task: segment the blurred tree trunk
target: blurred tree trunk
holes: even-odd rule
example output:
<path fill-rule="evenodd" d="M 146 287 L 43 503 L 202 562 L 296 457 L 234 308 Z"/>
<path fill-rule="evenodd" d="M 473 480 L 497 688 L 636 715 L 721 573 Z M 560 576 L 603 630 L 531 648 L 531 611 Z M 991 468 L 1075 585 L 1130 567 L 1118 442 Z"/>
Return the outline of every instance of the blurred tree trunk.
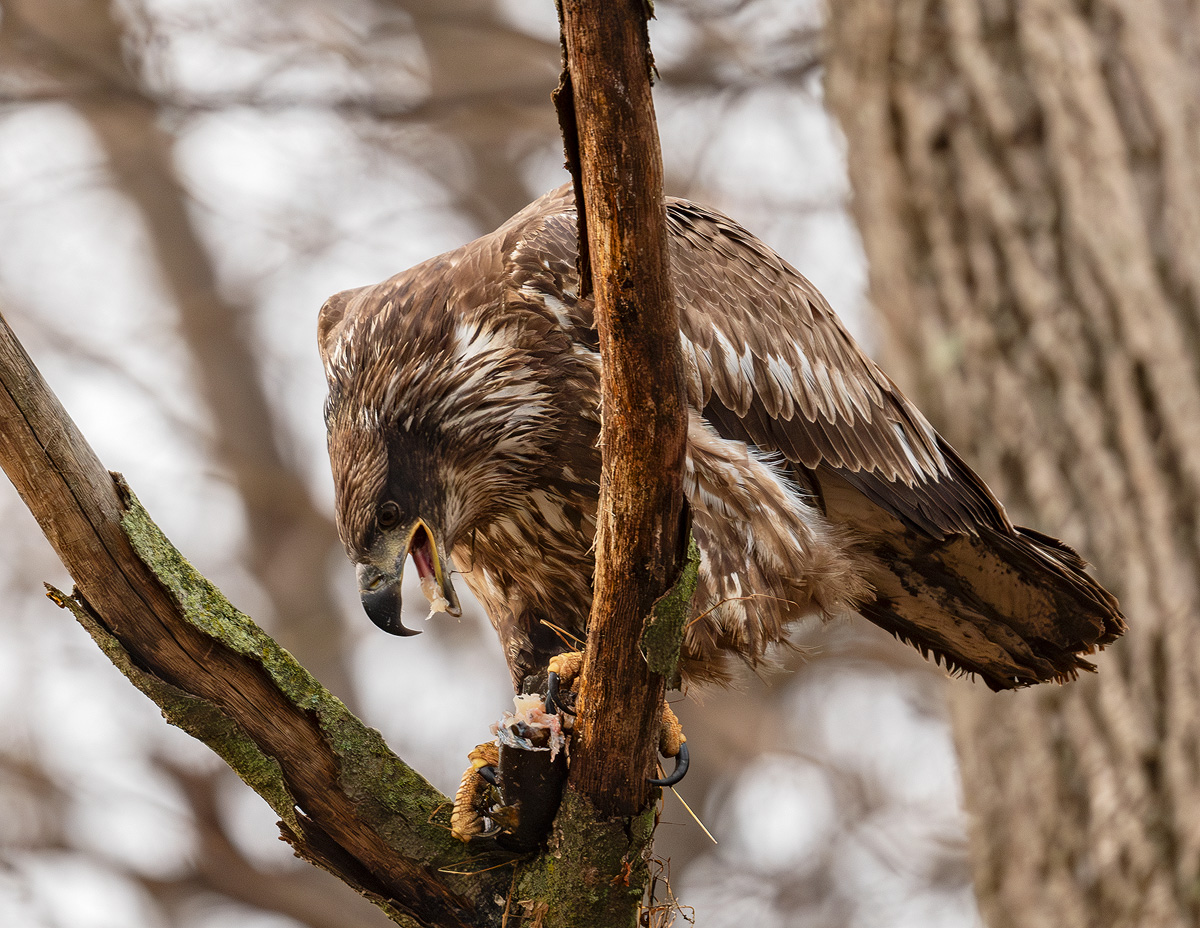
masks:
<path fill-rule="evenodd" d="M 987 923 L 998 926 L 1160 926 L 1200 924 L 1200 628 L 1197 620 L 1200 477 L 1200 22 L 1198 6 L 1173 0 L 844 0 L 830 5 L 827 100 L 847 135 L 855 211 L 871 266 L 871 296 L 887 323 L 887 366 L 1008 504 L 1013 519 L 1061 536 L 1078 547 L 1121 600 L 1132 630 L 1100 660 L 1100 675 L 1068 686 L 997 696 L 961 683 L 953 695 L 978 894 Z"/>
<path fill-rule="evenodd" d="M 145 91 L 125 43 L 124 25 L 109 0 L 4 0 L 0 24 L 0 60 L 21 73 L 36 93 L 69 101 L 92 130 L 115 190 L 126 196 L 142 218 L 155 263 L 173 303 L 180 335 L 192 358 L 199 392 L 215 424 L 212 454 L 238 493 L 247 514 L 247 566 L 271 601 L 276 636 L 346 702 L 353 700 L 338 611 L 327 583 L 327 566 L 338 545 L 332 519 L 316 510 L 299 471 L 286 453 L 287 438 L 265 392 L 260 361 L 253 348 L 252 307 L 221 294 L 214 262 L 202 240 L 174 161 L 175 136 L 160 118 L 160 104 Z M 279 872 L 258 867 L 232 842 L 214 801 L 228 772 L 192 773 L 165 765 L 163 770 L 177 780 L 195 821 L 198 851 L 194 867 L 166 881 L 131 873 L 169 911 L 184 911 L 198 899 L 223 896 L 246 905 L 291 916 L 314 926 L 336 922 L 346 927 L 388 924 L 380 911 L 350 895 L 339 881 L 323 872 Z"/>
<path fill-rule="evenodd" d="M 541 142 L 557 137 L 554 110 L 545 104 L 558 78 L 561 52 L 557 42 L 549 42 L 527 35 L 506 22 L 495 0 L 459 0 L 451 5 L 441 0 L 378 0 L 385 5 L 399 6 L 411 17 L 413 29 L 420 38 L 429 69 L 429 102 L 425 109 L 440 132 L 454 139 L 466 160 L 465 176 L 454 185 L 460 210 L 474 221 L 480 233 L 493 230 L 526 205 L 532 197 L 522 178 L 522 165 Z M 429 167 L 437 172 L 438 167 L 430 157 Z"/>
<path fill-rule="evenodd" d="M 192 357 L 199 389 L 214 424 L 214 453 L 242 500 L 249 530 L 245 560 L 273 606 L 275 635 L 343 699 L 353 701 L 340 633 L 342 625 L 327 582 L 327 566 L 338 545 L 332 519 L 316 510 L 300 474 L 284 452 L 287 440 L 264 389 L 261 363 L 253 343 L 253 308 L 221 294 L 213 260 L 192 217 L 188 191 L 177 174 L 174 158 L 175 137 L 162 121 L 159 104 L 143 90 L 114 2 L 101 0 L 6 0 L 0 35 L 0 52 L 8 52 L 8 61 L 29 67 L 72 103 L 91 128 L 107 164 L 113 186 L 137 209 L 164 285 L 173 300 L 180 334 Z M 315 313 L 301 321 L 315 327 Z"/>

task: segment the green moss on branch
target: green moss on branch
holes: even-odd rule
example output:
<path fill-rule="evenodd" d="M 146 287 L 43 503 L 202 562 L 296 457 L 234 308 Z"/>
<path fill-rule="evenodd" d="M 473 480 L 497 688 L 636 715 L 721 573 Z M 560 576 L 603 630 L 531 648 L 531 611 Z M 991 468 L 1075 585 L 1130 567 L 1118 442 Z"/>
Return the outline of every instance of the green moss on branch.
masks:
<path fill-rule="evenodd" d="M 315 733 L 322 757 L 305 769 L 294 767 L 303 760 L 278 756 L 262 735 L 263 720 L 240 719 L 221 703 L 184 690 L 191 681 L 142 657 L 135 639 L 124 642 L 78 591 L 72 597 L 50 588 L 50 599 L 71 611 L 118 669 L 159 706 L 167 720 L 212 748 L 279 815 L 282 832 L 300 855 L 329 870 L 373 901 L 398 924 L 415 925 L 411 912 L 398 910 L 377 878 L 333 842 L 323 826 L 308 817 L 311 810 L 303 795 L 311 794 L 318 777 L 327 777 L 329 795 L 341 794 L 344 811 L 377 835 L 410 873 L 415 866 L 436 879 L 454 899 L 471 900 L 481 925 L 491 923 L 496 898 L 508 889 L 507 872 L 490 872 L 478 863 L 478 848 L 469 848 L 449 836 L 449 800 L 389 750 L 379 733 L 367 727 L 246 615 L 238 610 L 173 547 L 125 485 L 117 478 L 127 510 L 121 525 L 139 559 L 150 569 L 178 608 L 178 617 L 212 643 L 211 656 L 231 653 L 237 657 L 223 665 L 251 675 L 258 689 L 266 682 L 275 695 L 261 711 L 282 713 L 277 725 Z M 234 676 L 225 681 L 233 693 L 239 692 L 239 680 Z"/>
<path fill-rule="evenodd" d="M 112 663 L 140 690 L 158 705 L 167 721 L 201 741 L 215 752 L 256 792 L 266 801 L 291 831 L 299 832 L 301 827 L 295 812 L 296 802 L 287 787 L 278 763 L 259 749 L 256 743 L 216 707 L 204 700 L 186 693 L 141 668 L 84 602 L 47 585 L 49 598 L 61 607 L 70 610 Z"/>
<path fill-rule="evenodd" d="M 285 650 L 236 607 L 177 551 L 131 492 L 122 525 L 137 554 L 149 566 L 180 607 L 183 617 L 199 630 L 261 667 L 291 704 L 313 715 L 338 760 L 340 785 L 352 799 L 379 807 L 365 810 L 384 840 L 400 842 L 408 856 L 413 856 L 413 831 L 419 833 L 423 859 L 430 860 L 445 851 L 448 839 L 442 825 L 434 823 L 435 813 L 448 800 L 426 780 L 392 753 L 378 732 L 366 726 Z"/>
<path fill-rule="evenodd" d="M 694 537 L 689 537 L 688 556 L 676 582 L 655 604 L 653 612 L 646 620 L 641 639 L 641 648 L 650 669 L 666 678 L 668 688 L 676 688 L 679 684 L 679 665 L 681 646 L 697 581 L 700 556 Z"/>
<path fill-rule="evenodd" d="M 549 851 L 528 863 L 516 875 L 515 898 L 523 907 L 519 914 L 533 918 L 543 916 L 545 928 L 610 928 L 636 925 L 648 877 L 648 858 L 655 821 L 653 804 L 627 823 L 621 819 L 603 819 L 585 799 L 569 787 L 564 792 Z M 533 908 L 540 905 L 544 908 L 540 913 Z"/>

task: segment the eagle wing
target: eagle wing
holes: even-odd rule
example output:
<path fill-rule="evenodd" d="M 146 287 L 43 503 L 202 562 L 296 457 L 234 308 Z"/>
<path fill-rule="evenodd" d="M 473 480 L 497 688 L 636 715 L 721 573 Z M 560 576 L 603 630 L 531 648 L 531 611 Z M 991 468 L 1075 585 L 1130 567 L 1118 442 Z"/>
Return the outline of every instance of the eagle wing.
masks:
<path fill-rule="evenodd" d="M 1012 527 L 1000 503 L 879 367 L 857 345 L 817 289 L 775 253 L 731 220 L 713 211 L 685 201 L 669 200 L 673 279 L 680 308 L 682 348 L 698 378 L 699 407 L 721 433 L 778 453 L 806 470 L 830 469 L 886 510 L 936 538 L 952 532 L 972 532 L 982 525 L 1006 531 Z"/>
<path fill-rule="evenodd" d="M 681 313 L 681 345 L 692 370 L 691 400 L 721 435 L 785 457 L 797 482 L 816 497 L 832 523 L 852 529 L 863 555 L 864 574 L 875 593 L 859 606 L 864 616 L 957 670 L 978 673 L 996 689 L 1067 677 L 1092 666 L 1079 656 L 1115 639 L 1125 628 L 1116 600 L 1084 572 L 1085 564 L 1073 550 L 1054 539 L 1013 525 L 990 490 L 891 381 L 858 347 L 815 287 L 766 246 L 728 218 L 686 201 L 668 200 L 672 277 Z"/>

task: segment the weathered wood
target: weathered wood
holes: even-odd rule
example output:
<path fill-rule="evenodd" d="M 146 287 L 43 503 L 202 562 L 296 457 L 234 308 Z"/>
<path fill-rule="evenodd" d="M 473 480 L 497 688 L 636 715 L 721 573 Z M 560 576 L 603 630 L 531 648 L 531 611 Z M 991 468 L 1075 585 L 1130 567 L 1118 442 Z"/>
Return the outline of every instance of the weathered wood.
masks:
<path fill-rule="evenodd" d="M 682 489 L 686 413 L 677 311 L 670 288 L 661 158 L 650 90 L 651 65 L 644 0 L 563 0 L 559 5 L 565 73 L 555 98 L 579 210 L 581 288 L 594 293 L 602 363 L 602 467 L 593 600 L 571 752 L 569 781 L 551 838 L 550 853 L 517 875 L 522 894 L 549 902 L 547 908 L 529 914 L 548 926 L 622 926 L 635 924 L 648 878 L 646 862 L 655 823 L 648 778 L 654 766 L 665 680 L 649 668 L 641 649 L 643 630 L 658 598 L 672 585 L 683 563 L 687 536 Z"/>
<path fill-rule="evenodd" d="M 278 765 L 277 783 L 259 791 L 274 804 L 298 853 L 326 867 L 403 923 L 462 925 L 481 923 L 493 907 L 497 880 L 444 875 L 436 868 L 460 869 L 467 852 L 429 814 L 445 798 L 386 749 L 378 735 L 365 727 L 247 618 L 236 611 L 172 549 L 139 507 L 105 469 L 42 378 L 4 320 L 0 316 L 0 462 L 76 582 L 75 601 L 66 602 L 129 677 L 159 701 L 167 715 L 191 731 L 213 731 L 214 747 L 257 789 L 265 766 Z"/>
<path fill-rule="evenodd" d="M 644 808 L 651 794 L 645 779 L 652 772 L 664 684 L 661 676 L 650 671 L 638 647 L 644 621 L 679 570 L 686 540 L 680 516 L 686 419 L 677 312 L 669 284 L 661 157 L 650 90 L 651 63 L 646 26 L 646 4 L 640 0 L 613 2 L 564 0 L 561 7 L 564 44 L 573 93 L 582 181 L 576 199 L 586 205 L 587 236 L 602 360 L 602 475 L 597 540 L 595 588 L 572 754 L 570 785 L 603 815 L 630 817 Z"/>

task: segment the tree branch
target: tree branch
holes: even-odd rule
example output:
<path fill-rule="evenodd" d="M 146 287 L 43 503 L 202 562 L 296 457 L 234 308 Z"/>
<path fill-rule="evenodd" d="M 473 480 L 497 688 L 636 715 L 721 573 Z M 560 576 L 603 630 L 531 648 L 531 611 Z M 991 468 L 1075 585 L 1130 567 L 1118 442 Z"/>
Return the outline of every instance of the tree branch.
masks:
<path fill-rule="evenodd" d="M 560 0 L 565 72 L 556 100 L 580 215 L 581 278 L 590 273 L 602 362 L 602 472 L 598 518 L 594 593 L 572 745 L 570 776 L 552 838 L 560 863 L 548 873 L 549 925 L 616 925 L 633 923 L 647 880 L 646 864 L 653 827 L 648 778 L 653 768 L 665 689 L 664 677 L 650 669 L 640 647 L 645 622 L 678 574 L 684 558 L 687 533 L 681 515 L 686 412 L 677 312 L 670 288 L 661 158 L 651 96 L 646 3 L 641 0 Z"/>
<path fill-rule="evenodd" d="M 602 473 L 595 587 L 579 712 L 573 744 L 571 784 L 604 814 L 629 816 L 644 808 L 649 792 L 645 781 L 654 763 L 654 744 L 664 689 L 663 678 L 651 673 L 638 646 L 645 620 L 680 570 L 686 537 L 680 522 L 686 419 L 678 315 L 670 288 L 661 158 L 650 92 L 650 57 L 646 27 L 646 5 L 640 0 L 605 3 L 563 0 L 562 19 L 575 106 L 584 203 L 602 361 Z"/>
<path fill-rule="evenodd" d="M 402 924 L 463 925 L 489 923 L 508 886 L 508 868 L 465 876 L 482 868 L 446 830 L 445 797 L 388 750 L 378 733 L 366 727 L 248 618 L 231 606 L 167 541 L 120 479 L 109 475 L 50 390 L 4 320 L 0 316 L 0 462 L 78 585 L 72 597 L 51 590 L 51 598 L 74 614 L 126 676 L 163 708 L 164 716 L 217 751 L 280 815 L 282 832 L 299 855 L 333 872 Z"/>

